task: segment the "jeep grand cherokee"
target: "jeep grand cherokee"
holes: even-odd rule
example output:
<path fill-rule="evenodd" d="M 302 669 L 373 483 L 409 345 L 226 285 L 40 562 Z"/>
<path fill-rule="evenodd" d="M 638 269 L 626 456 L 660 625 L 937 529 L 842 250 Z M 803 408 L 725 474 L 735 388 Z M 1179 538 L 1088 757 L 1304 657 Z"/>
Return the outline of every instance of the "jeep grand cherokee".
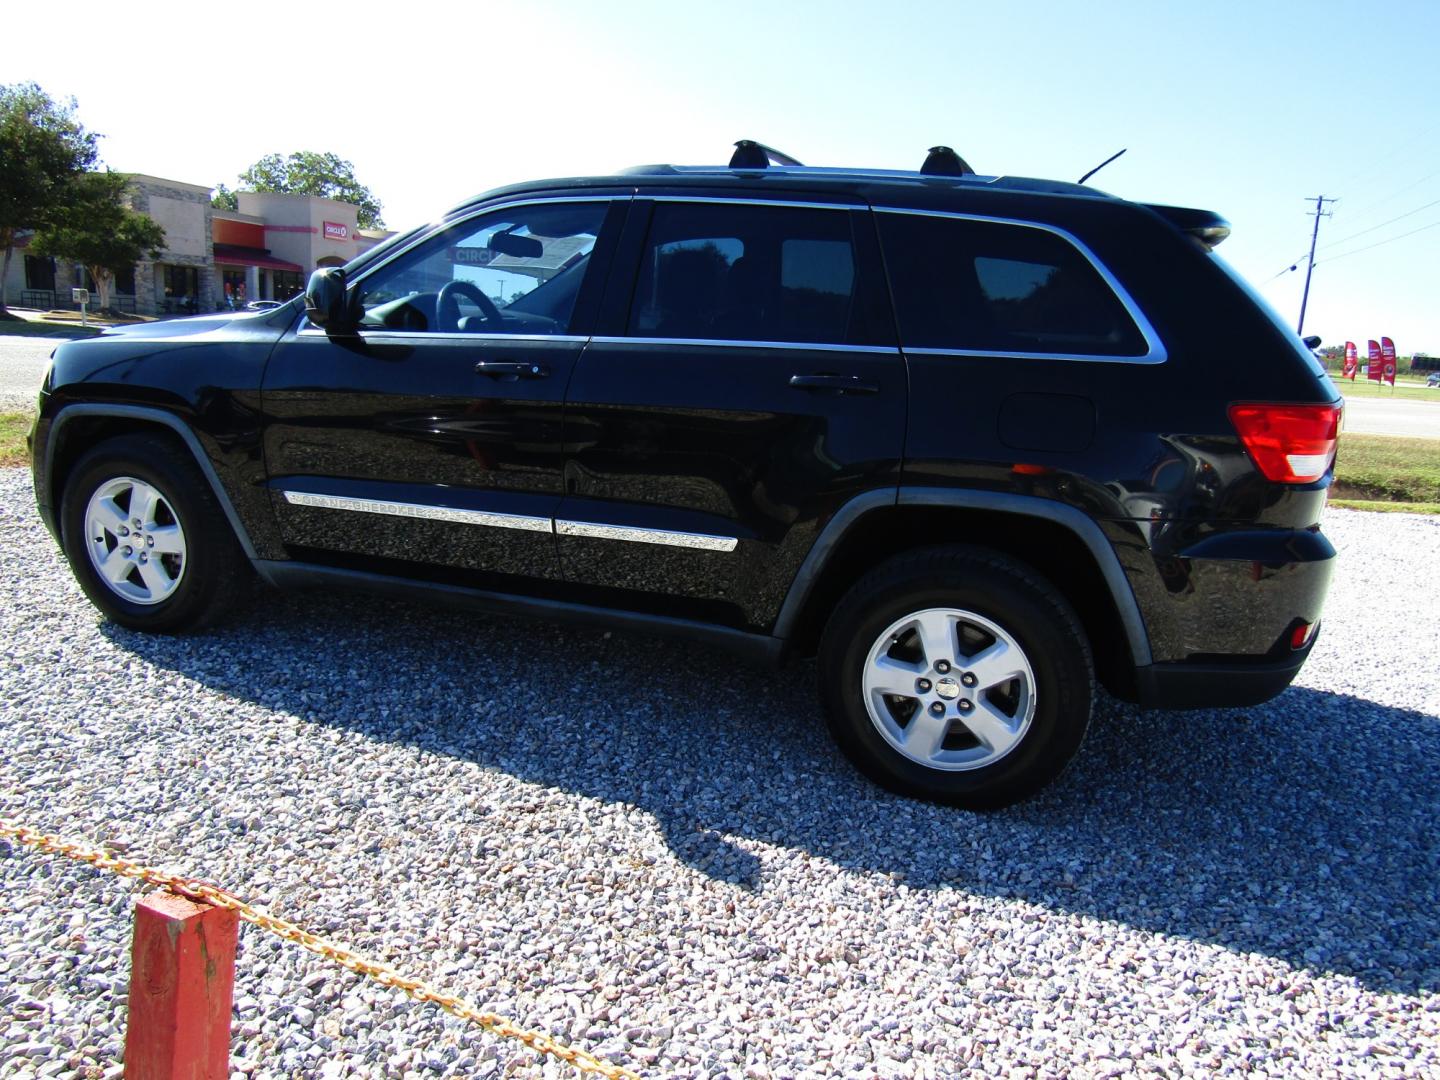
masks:
<path fill-rule="evenodd" d="M 827 723 L 844 752 L 874 780 L 906 793 L 976 808 L 1012 803 L 1053 779 L 1081 745 L 1098 679 L 1112 694 L 1158 708 L 1262 703 L 1288 685 L 1312 648 L 1335 552 L 1319 529 L 1338 438 L 1340 396 L 1308 350 L 1211 251 L 1229 229 L 1215 213 L 1126 201 L 1074 183 L 975 175 L 953 152 L 937 147 L 919 172 L 806 168 L 745 142 L 727 167 L 649 166 L 618 175 L 521 184 L 488 193 L 342 267 L 317 270 L 305 295 L 271 312 L 159 322 L 60 345 L 44 383 L 32 445 L 37 503 L 87 595 L 107 618 L 142 631 L 179 632 L 216 620 L 251 571 L 274 585 L 356 586 L 459 600 L 490 609 L 695 636 L 764 659 L 815 654 Z"/>

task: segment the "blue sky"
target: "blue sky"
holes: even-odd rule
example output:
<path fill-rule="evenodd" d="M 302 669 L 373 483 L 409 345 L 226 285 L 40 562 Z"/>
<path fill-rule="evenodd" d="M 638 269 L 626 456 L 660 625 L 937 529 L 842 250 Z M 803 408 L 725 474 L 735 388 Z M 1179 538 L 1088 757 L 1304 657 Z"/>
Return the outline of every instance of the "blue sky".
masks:
<path fill-rule="evenodd" d="M 71 3 L 65 27 L 37 4 L 9 12 L 0 83 L 35 79 L 54 95 L 76 95 L 86 125 L 104 134 L 102 156 L 110 166 L 198 183 L 228 182 L 262 154 L 303 148 L 336 151 L 381 198 L 391 227 L 412 225 L 483 189 L 515 180 L 600 171 L 643 162 L 719 163 L 737 137 L 759 138 L 813 164 L 914 168 L 937 141 L 956 147 L 978 171 L 1074 179 L 1123 146 L 1129 151 L 1092 182 L 1124 198 L 1214 208 L 1236 228 L 1220 250 L 1293 322 L 1298 313 L 1315 194 L 1340 197 L 1323 223 L 1306 328 L 1333 343 L 1389 334 L 1402 352 L 1440 352 L 1440 0 L 1363 3 L 928 3 L 611 3 L 361 5 L 297 5 L 267 16 L 261 5 L 134 4 L 120 17 L 112 4 Z"/>

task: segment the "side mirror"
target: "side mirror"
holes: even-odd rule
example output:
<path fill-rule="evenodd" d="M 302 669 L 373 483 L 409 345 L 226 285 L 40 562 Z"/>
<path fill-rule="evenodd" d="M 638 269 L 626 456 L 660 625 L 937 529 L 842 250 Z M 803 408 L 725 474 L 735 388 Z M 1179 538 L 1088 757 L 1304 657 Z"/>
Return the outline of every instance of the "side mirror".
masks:
<path fill-rule="evenodd" d="M 1318 349 L 1322 342 L 1321 336 L 1316 335 L 1303 337 L 1302 342 L 1308 349 L 1313 350 Z"/>
<path fill-rule="evenodd" d="M 346 288 L 346 277 L 343 267 L 322 267 L 312 273 L 305 292 L 305 304 L 307 316 L 311 323 L 322 328 L 329 334 L 345 334 L 354 332 L 359 321 Z"/>

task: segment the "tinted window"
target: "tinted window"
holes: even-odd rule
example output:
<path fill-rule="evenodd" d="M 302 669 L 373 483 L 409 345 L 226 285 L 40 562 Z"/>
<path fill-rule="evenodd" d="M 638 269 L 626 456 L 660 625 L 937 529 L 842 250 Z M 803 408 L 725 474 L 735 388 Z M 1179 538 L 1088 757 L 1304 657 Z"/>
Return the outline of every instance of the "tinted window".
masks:
<path fill-rule="evenodd" d="M 542 204 L 501 209 L 455 226 L 364 278 L 359 285 L 365 327 L 421 332 L 566 334 L 593 247 L 609 205 L 603 201 L 572 204 Z"/>
<path fill-rule="evenodd" d="M 24 263 L 26 288 L 41 290 L 55 290 L 55 263 L 53 258 L 26 255 Z"/>
<path fill-rule="evenodd" d="M 839 343 L 863 341 L 850 217 L 848 211 L 749 205 L 659 203 L 655 208 L 629 320 L 630 335 L 673 338 Z"/>
<path fill-rule="evenodd" d="M 1128 356 L 1145 354 L 1147 345 L 1117 296 L 1088 260 L 1067 240 L 1045 230 L 1015 225 L 889 212 L 877 215 L 903 343 L 907 346 L 995 351 Z"/>

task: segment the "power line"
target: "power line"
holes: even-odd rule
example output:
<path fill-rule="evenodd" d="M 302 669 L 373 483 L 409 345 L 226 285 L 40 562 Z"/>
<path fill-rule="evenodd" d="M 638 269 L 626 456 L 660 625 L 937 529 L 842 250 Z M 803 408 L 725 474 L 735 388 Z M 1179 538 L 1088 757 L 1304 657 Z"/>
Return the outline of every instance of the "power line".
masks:
<path fill-rule="evenodd" d="M 1336 187 L 1344 190 L 1354 181 L 1363 177 L 1367 179 L 1388 167 L 1389 163 L 1398 155 L 1410 149 L 1413 144 L 1420 143 L 1430 135 L 1440 130 L 1440 124 L 1436 124 L 1430 128 L 1411 138 L 1403 141 L 1384 157 L 1370 161 L 1369 166 L 1363 167 Z"/>
<path fill-rule="evenodd" d="M 1351 212 L 1351 220 L 1362 219 L 1378 207 L 1436 177 L 1440 177 L 1440 169 L 1418 179 L 1402 187 L 1379 199 L 1363 204 L 1359 210 Z"/>
<path fill-rule="evenodd" d="M 1315 265 L 1326 263 L 1374 249 L 1399 240 L 1433 228 L 1440 227 L 1440 221 L 1436 221 L 1387 239 L 1356 249 L 1331 256 L 1319 261 Z"/>
<path fill-rule="evenodd" d="M 1304 253 L 1303 253 L 1295 259 L 1293 263 L 1270 277 L 1266 279 L 1264 283 L 1275 280 L 1287 273 L 1292 272 L 1297 270 L 1300 263 L 1304 258 Z"/>
<path fill-rule="evenodd" d="M 1440 204 L 1440 198 L 1376 225 L 1338 240 L 1329 242 L 1320 249 L 1331 248 L 1372 232 L 1429 208 Z"/>
<path fill-rule="evenodd" d="M 1440 200 L 1433 200 L 1427 203 L 1375 225 L 1319 246 L 1317 250 L 1324 251 L 1373 232 L 1425 210 L 1440 204 Z M 1375 202 L 1371 203 L 1357 215 L 1362 218 L 1367 211 L 1435 177 L 1440 175 L 1440 171 L 1435 171 Z M 1300 264 L 1305 260 L 1305 253 L 1301 252 L 1288 264 L 1262 282 L 1266 284 L 1299 269 Z M 1341 256 L 1331 256 L 1314 263 L 1327 262 Z M 1399 239 L 1413 233 L 1405 233 L 1392 239 Z M 1356 250 L 1370 250 L 1369 247 Z M 1440 130 L 1439 124 L 1435 130 Z M 1313 260 L 1313 250 L 1311 256 Z"/>

